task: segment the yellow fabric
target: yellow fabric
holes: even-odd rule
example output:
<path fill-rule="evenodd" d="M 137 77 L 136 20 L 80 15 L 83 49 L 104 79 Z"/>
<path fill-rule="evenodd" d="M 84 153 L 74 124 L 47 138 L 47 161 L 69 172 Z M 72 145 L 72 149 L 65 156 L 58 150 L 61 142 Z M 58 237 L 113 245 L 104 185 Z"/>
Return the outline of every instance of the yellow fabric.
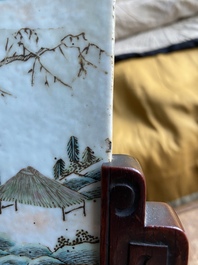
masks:
<path fill-rule="evenodd" d="M 133 156 L 139 160 L 146 178 L 147 184 L 147 199 L 159 201 L 172 201 L 187 195 L 198 192 L 198 49 L 189 49 L 191 50 L 180 51 L 172 53 L 137 59 L 131 59 L 115 63 L 114 109 L 113 130 L 113 153 L 126 154 Z"/>

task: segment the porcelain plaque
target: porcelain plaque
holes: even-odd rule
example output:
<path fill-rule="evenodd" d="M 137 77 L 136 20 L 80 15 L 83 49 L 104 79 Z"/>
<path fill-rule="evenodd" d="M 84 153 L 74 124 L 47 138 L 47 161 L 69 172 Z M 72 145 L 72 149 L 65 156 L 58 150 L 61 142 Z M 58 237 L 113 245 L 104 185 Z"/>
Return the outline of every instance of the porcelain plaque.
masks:
<path fill-rule="evenodd" d="M 0 118 L 1 122 L 0 141 L 0 264 L 34 265 L 39 264 L 99 264 L 100 204 L 100 168 L 102 163 L 111 160 L 112 83 L 113 55 L 113 1 L 99 0 L 71 0 L 58 0 L 54 1 L 46 0 L 0 0 L 0 7 L 1 12 L 0 21 Z"/>

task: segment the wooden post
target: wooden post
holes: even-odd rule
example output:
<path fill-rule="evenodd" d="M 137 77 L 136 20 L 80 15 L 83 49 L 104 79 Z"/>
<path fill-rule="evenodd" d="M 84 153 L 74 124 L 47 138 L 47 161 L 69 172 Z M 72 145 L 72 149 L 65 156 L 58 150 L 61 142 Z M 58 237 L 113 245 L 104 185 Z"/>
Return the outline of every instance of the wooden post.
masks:
<path fill-rule="evenodd" d="M 65 214 L 64 207 L 62 207 L 62 211 L 63 221 L 65 221 Z"/>
<path fill-rule="evenodd" d="M 83 213 L 85 217 L 86 215 L 85 202 L 85 200 L 83 200 L 83 201 Z"/>
<path fill-rule="evenodd" d="M 17 200 L 15 200 L 15 211 L 18 211 L 17 204 Z"/>

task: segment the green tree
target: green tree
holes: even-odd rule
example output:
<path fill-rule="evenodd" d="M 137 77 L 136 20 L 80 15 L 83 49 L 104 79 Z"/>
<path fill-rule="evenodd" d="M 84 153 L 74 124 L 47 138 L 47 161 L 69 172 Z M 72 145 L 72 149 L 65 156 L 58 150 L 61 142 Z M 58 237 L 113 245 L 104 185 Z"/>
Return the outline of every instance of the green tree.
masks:
<path fill-rule="evenodd" d="M 79 149 L 78 138 L 74 136 L 71 136 L 67 145 L 67 151 L 69 158 L 70 162 L 79 162 Z"/>
<path fill-rule="evenodd" d="M 59 159 L 55 164 L 53 168 L 54 170 L 54 179 L 57 179 L 55 180 L 59 179 L 65 169 L 65 162 L 61 159 Z"/>
<path fill-rule="evenodd" d="M 96 160 L 96 155 L 95 157 L 94 152 L 90 147 L 86 147 L 82 155 L 83 162 L 86 162 L 84 163 L 88 162 L 88 163 L 92 162 Z"/>

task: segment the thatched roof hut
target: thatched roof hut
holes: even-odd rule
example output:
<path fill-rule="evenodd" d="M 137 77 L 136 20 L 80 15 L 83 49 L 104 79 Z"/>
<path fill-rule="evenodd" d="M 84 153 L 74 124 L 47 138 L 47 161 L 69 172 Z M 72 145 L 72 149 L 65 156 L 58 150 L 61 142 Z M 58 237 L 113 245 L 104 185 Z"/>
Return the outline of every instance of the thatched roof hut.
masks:
<path fill-rule="evenodd" d="M 43 175 L 35 169 L 29 166 L 30 167 L 25 168 L 21 170 L 13 177 L 8 180 L 5 184 L 0 186 L 0 201 L 6 201 L 19 202 L 19 203 L 50 208 L 61 208 L 63 209 L 70 206 L 84 202 L 85 198 L 83 195 L 64 186 L 58 182 Z"/>

